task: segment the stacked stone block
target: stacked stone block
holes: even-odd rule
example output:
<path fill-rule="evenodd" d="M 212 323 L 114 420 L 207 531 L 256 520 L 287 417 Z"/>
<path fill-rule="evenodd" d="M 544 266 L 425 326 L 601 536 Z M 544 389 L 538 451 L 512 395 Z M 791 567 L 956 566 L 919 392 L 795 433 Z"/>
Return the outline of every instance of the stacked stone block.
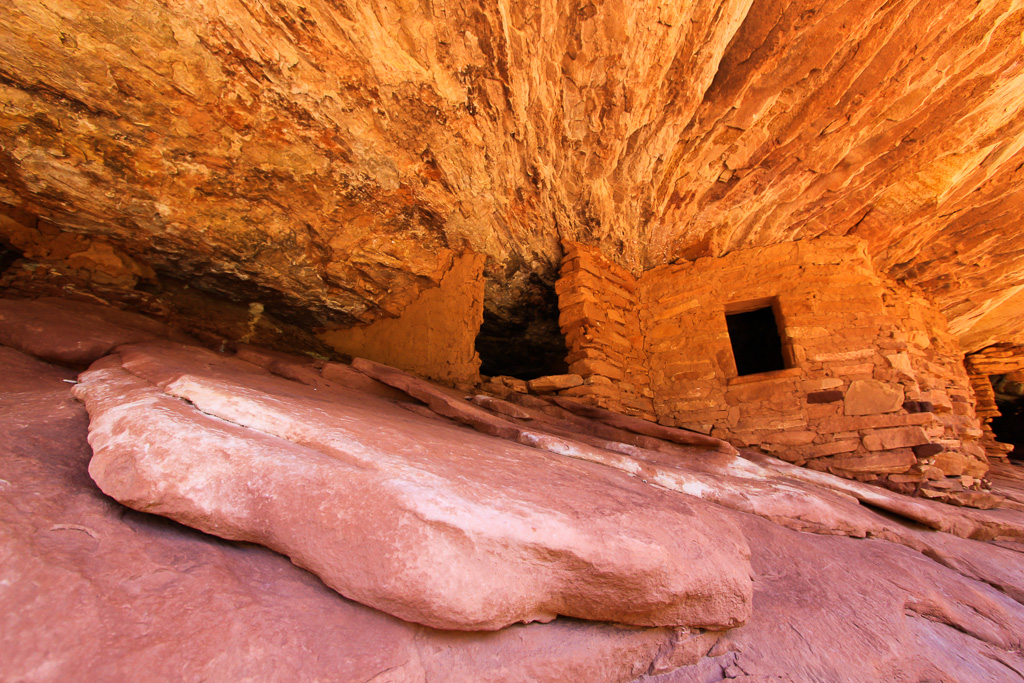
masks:
<path fill-rule="evenodd" d="M 926 298 L 890 280 L 884 294 L 887 309 L 892 319 L 890 334 L 905 343 L 911 371 L 903 381 L 906 388 L 906 405 L 930 410 L 936 420 L 925 428 L 932 446 L 919 449 L 919 454 L 941 447 L 929 460 L 933 466 L 952 476 L 964 476 L 965 482 L 982 477 L 987 470 L 988 457 L 981 442 L 983 432 L 976 414 L 975 396 L 970 379 L 964 367 L 963 354 L 956 337 L 948 330 L 945 317 Z"/>
<path fill-rule="evenodd" d="M 1014 446 L 997 441 L 991 427 L 991 421 L 1000 415 L 994 390 L 989 375 L 1006 374 L 1024 368 L 1024 346 L 1008 344 L 997 344 L 968 355 L 964 361 L 977 402 L 976 413 L 980 421 L 983 434 L 981 443 L 990 457 L 1005 458 Z"/>
<path fill-rule="evenodd" d="M 653 404 L 642 332 L 640 328 L 636 280 L 629 272 L 608 260 L 595 248 L 572 243 L 564 245 L 565 253 L 556 290 L 559 297 L 560 324 L 569 352 L 567 359 L 569 371 L 585 378 L 582 385 L 558 392 L 589 403 L 654 420 Z"/>
<path fill-rule="evenodd" d="M 905 485 L 956 476 L 967 486 L 975 485 L 988 469 L 984 451 L 976 441 L 983 435 L 974 414 L 973 395 L 956 339 L 947 331 L 944 318 L 926 299 L 876 274 L 861 241 L 848 238 L 825 238 L 734 252 L 726 256 L 664 266 L 644 273 L 637 281 L 635 304 L 643 353 L 631 356 L 633 364 L 646 362 L 654 416 L 660 423 L 712 434 L 740 446 L 756 447 L 795 463 L 849 477 Z M 773 307 L 783 345 L 785 369 L 738 377 L 725 316 L 735 307 Z M 596 304 L 594 290 L 609 286 L 579 264 L 564 268 L 565 275 L 586 273 L 587 293 L 576 291 L 584 285 L 579 276 L 559 283 L 559 292 L 566 302 L 586 298 Z M 579 312 L 562 320 L 567 335 L 576 330 L 570 348 L 614 348 L 618 358 L 629 354 L 598 331 L 580 346 Z M 597 254 L 588 249 L 588 260 L 609 271 Z M 604 406 L 619 409 L 614 394 L 607 394 Z M 587 366 L 572 369 L 588 379 Z M 617 357 L 601 358 L 614 366 Z M 567 255 L 567 265 L 580 257 Z"/>

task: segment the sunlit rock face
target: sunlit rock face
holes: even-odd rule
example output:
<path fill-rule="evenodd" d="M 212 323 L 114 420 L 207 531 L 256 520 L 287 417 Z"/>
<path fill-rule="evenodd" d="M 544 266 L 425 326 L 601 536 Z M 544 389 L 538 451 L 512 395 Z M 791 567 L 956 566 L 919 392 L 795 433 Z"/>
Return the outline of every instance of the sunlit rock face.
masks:
<path fill-rule="evenodd" d="M 495 324 L 521 316 L 522 302 L 540 300 L 554 279 L 563 238 L 594 245 L 634 273 L 672 261 L 824 235 L 855 235 L 865 240 L 878 269 L 922 288 L 950 318 L 952 328 L 972 348 L 1021 334 L 1015 322 L 1024 306 L 1024 115 L 1024 4 L 1020 0 L 935 2 L 652 1 L 387 3 L 338 0 L 247 2 L 61 0 L 0 5 L 0 202 L 74 232 L 91 234 L 158 273 L 185 277 L 202 287 L 266 302 L 271 313 L 305 310 L 316 324 L 348 325 L 398 313 L 424 289 L 437 285 L 454 256 L 469 250 L 487 255 L 485 312 Z"/>

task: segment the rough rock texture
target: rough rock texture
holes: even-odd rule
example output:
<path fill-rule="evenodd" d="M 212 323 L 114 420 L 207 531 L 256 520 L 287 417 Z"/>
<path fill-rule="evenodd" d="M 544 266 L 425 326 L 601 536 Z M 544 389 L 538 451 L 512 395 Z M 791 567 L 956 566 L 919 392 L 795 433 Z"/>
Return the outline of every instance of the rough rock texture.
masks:
<path fill-rule="evenodd" d="M 305 309 L 320 323 L 352 324 L 399 312 L 425 287 L 439 282 L 451 254 L 469 249 L 488 256 L 487 307 L 498 314 L 552 282 L 562 237 L 597 245 L 634 272 L 671 261 L 827 234 L 862 236 L 881 271 L 924 287 L 972 349 L 1016 336 L 1024 297 L 1024 233 L 1017 229 L 1024 190 L 1024 82 L 1020 0 L 932 2 L 733 0 L 726 2 L 474 3 L 439 1 L 420 5 L 318 0 L 261 3 L 140 0 L 126 4 L 72 0 L 62 3 L 6 3 L 0 10 L 0 201 L 65 229 L 98 238 L 88 262 L 130 277 L 177 273 L 198 285 L 261 301 L 274 313 Z"/>
<path fill-rule="evenodd" d="M 410 621 L 441 628 L 492 630 L 520 621 L 548 621 L 559 615 L 651 626 L 674 625 L 720 629 L 743 622 L 749 614 L 749 581 L 745 542 L 728 520 L 717 521 L 706 502 L 669 495 L 613 471 L 517 445 L 492 442 L 479 434 L 420 417 L 366 394 L 321 391 L 273 377 L 250 364 L 192 347 L 151 344 L 125 346 L 84 373 L 75 391 L 91 412 L 90 442 L 96 453 L 89 471 L 104 492 L 135 509 L 158 513 L 224 538 L 261 543 L 285 554 L 346 596 Z"/>
<path fill-rule="evenodd" d="M 563 244 L 565 254 L 556 286 L 559 302 L 559 321 L 569 352 L 566 359 L 571 371 L 586 377 L 584 384 L 566 392 L 568 396 L 605 406 L 614 406 L 618 411 L 652 420 L 656 419 L 646 341 L 640 319 L 641 303 L 638 296 L 636 279 L 629 273 L 603 256 L 597 248 L 567 242 Z"/>
<path fill-rule="evenodd" d="M 561 278 L 556 284 L 572 369 L 584 376 L 584 383 L 563 393 L 597 405 L 713 435 L 740 446 L 757 447 L 786 460 L 843 476 L 878 478 L 887 485 L 903 487 L 946 475 L 967 476 L 959 484 L 977 488 L 988 467 L 969 380 L 956 339 L 950 334 L 940 313 L 915 291 L 876 274 L 861 239 L 833 237 L 746 250 L 650 270 L 637 279 L 588 246 L 567 243 Z M 774 363 L 740 374 L 741 358 L 774 334 L 779 342 Z M 729 321 L 757 310 L 767 311 L 770 330 L 735 335 Z M 942 450 L 953 454 L 958 462 L 931 459 Z M 926 445 L 931 452 L 913 452 L 908 448 Z M 902 428 L 903 438 L 894 438 L 892 428 Z"/>
<path fill-rule="evenodd" d="M 108 244 L 99 239 L 60 231 L 54 224 L 11 210 L 16 218 L 4 213 L 8 208 L 0 207 L 0 286 L 6 297 L 26 299 L 62 298 L 115 307 L 155 317 L 209 345 L 227 347 L 237 343 L 252 342 L 266 347 L 333 357 L 337 355 L 333 349 L 316 338 L 308 329 L 309 317 L 296 310 L 280 312 L 296 322 L 288 322 L 269 312 L 254 291 L 205 291 L 192 286 L 202 282 L 185 280 L 185 273 L 139 276 L 134 273 L 142 266 L 125 266 L 119 259 L 131 259 L 120 252 L 112 252 Z"/>
<path fill-rule="evenodd" d="M 843 414 L 848 415 L 870 415 L 896 412 L 904 405 L 904 388 L 899 385 L 893 386 L 877 380 L 852 380 L 843 398 Z"/>
<path fill-rule="evenodd" d="M 1024 367 L 1024 345 L 997 344 L 968 355 L 965 360 L 972 387 L 978 402 L 976 412 L 981 421 L 984 434 L 983 442 L 987 451 L 998 457 L 1005 457 L 1008 452 L 1013 449 L 1013 445 L 997 442 L 990 423 L 1000 415 L 993 384 L 989 376 L 1014 372 Z"/>
<path fill-rule="evenodd" d="M 572 388 L 583 384 L 583 379 L 579 375 L 571 374 L 563 374 L 559 375 L 552 375 L 540 377 L 529 381 L 527 386 L 532 393 L 541 394 L 549 394 Z"/>
<path fill-rule="evenodd" d="M 659 676 L 641 678 L 646 682 L 685 683 L 728 679 L 810 681 L 1012 681 L 1024 676 L 1020 622 L 1022 611 L 1020 590 L 1008 589 L 997 580 L 984 581 L 989 565 L 976 574 L 963 565 L 965 550 L 971 556 L 977 549 L 954 542 L 934 555 L 940 561 L 883 542 L 797 534 L 765 523 L 755 522 L 748 527 L 758 577 L 755 615 L 749 623 L 728 633 L 699 663 Z M 984 562 L 995 561 L 1015 583 L 1021 580 L 1021 553 L 990 546 L 984 553 Z M 967 580 L 947 563 L 982 580 Z"/>
<path fill-rule="evenodd" d="M 788 678 L 792 680 L 1014 680 L 1024 673 L 1024 564 L 1020 563 L 1024 516 L 1009 509 L 979 513 L 912 498 L 794 466 L 746 450 L 739 454 L 689 448 L 630 430 L 650 423 L 619 416 L 619 427 L 604 422 L 605 412 L 567 400 L 514 394 L 516 405 L 493 399 L 473 402 L 544 433 L 560 432 L 580 449 L 565 455 L 576 460 L 604 454 L 607 462 L 577 470 L 559 491 L 588 486 L 585 479 L 614 480 L 615 455 L 642 467 L 633 481 L 647 480 L 662 502 L 677 496 L 695 514 L 686 525 L 728 520 L 750 546 L 755 593 L 748 623 L 726 631 L 630 629 L 570 620 L 508 627 L 494 633 L 449 633 L 409 624 L 344 599 L 283 558 L 256 546 L 225 542 L 164 520 L 125 509 L 101 494 L 87 477 L 86 413 L 70 396 L 72 374 L 0 347 L 0 623 L 0 665 L 6 677 L 35 680 L 155 678 L 182 680 L 290 679 L 563 681 L 702 680 Z M 358 391 L 324 379 L 331 364 L 246 347 L 239 353 L 260 365 L 147 341 L 100 362 L 121 373 L 126 366 L 169 388 L 187 384 L 179 368 L 190 367 L 208 383 L 235 381 L 237 394 L 220 406 L 242 408 L 254 396 L 287 387 L 287 400 L 306 409 L 352 402 L 377 409 L 412 444 L 446 420 L 401 410 L 404 403 L 373 399 L 377 384 Z M 504 451 L 509 444 L 448 425 L 461 440 L 488 439 L 491 451 Z M 252 442 L 273 439 L 264 432 L 219 421 L 217 429 L 244 432 Z M 1012 497 L 1022 498 L 1019 468 L 1003 464 Z M 925 529 L 907 519 L 965 536 L 999 539 L 989 543 Z M 719 496 L 719 506 L 694 505 L 692 496 Z M 144 405 L 123 403 L 122 415 L 145 415 Z M 553 455 L 546 459 L 552 472 L 571 472 Z M 275 413 L 262 410 L 257 418 L 263 426 L 274 424 Z M 300 434 L 301 418 L 275 424 Z M 215 421 L 191 408 L 190 420 Z M 391 410 L 407 416 L 403 425 Z"/>

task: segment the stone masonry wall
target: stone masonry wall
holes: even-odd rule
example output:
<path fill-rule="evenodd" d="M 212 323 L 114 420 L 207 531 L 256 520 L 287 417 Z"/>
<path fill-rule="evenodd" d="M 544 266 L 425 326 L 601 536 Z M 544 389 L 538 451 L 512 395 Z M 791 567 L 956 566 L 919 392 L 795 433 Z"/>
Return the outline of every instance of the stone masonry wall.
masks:
<path fill-rule="evenodd" d="M 904 342 L 906 349 L 898 354 L 888 354 L 885 359 L 894 365 L 888 376 L 900 379 L 906 386 L 905 408 L 931 412 L 935 417 L 935 423 L 924 427 L 931 443 L 945 449 L 931 457 L 931 463 L 949 475 L 965 475 L 979 479 L 987 469 L 988 456 L 981 440 L 984 435 L 976 410 L 975 396 L 970 379 L 964 367 L 964 356 L 956 336 L 948 330 L 945 316 L 922 295 L 887 279 L 883 294 L 887 312 L 894 322 L 891 336 Z M 903 354 L 909 359 L 911 372 L 906 372 Z M 934 449 L 917 449 L 919 453 Z"/>
<path fill-rule="evenodd" d="M 1005 458 L 1014 446 L 997 441 L 990 424 L 1000 413 L 990 375 L 1005 374 L 1024 368 L 1024 346 L 1008 344 L 997 344 L 968 355 L 964 361 L 977 400 L 976 413 L 982 424 L 983 436 L 980 442 L 990 457 Z"/>
<path fill-rule="evenodd" d="M 948 475 L 980 478 L 987 469 L 982 449 L 973 441 L 981 436 L 970 401 L 971 394 L 955 339 L 945 331 L 945 320 L 923 299 L 876 274 L 861 242 L 840 237 L 770 246 L 656 269 L 641 276 L 642 324 L 646 334 L 656 414 L 661 422 L 712 433 L 738 445 L 758 447 L 789 461 L 846 476 L 869 480 L 881 476 L 900 484 Z M 753 301 L 774 307 L 787 369 L 738 377 L 724 317 L 730 307 Z"/>
<path fill-rule="evenodd" d="M 630 273 L 602 256 L 597 249 L 574 243 L 567 243 L 559 280 L 556 284 L 560 311 L 559 323 L 567 342 L 569 371 L 584 378 L 583 385 L 559 392 L 589 403 L 654 420 L 652 396 L 640 320 L 636 280 Z"/>
<path fill-rule="evenodd" d="M 645 362 L 653 413 L 658 422 L 712 434 L 740 446 L 756 447 L 791 462 L 853 478 L 905 485 L 957 475 L 965 486 L 974 485 L 987 470 L 969 384 L 956 340 L 946 329 L 944 318 L 926 299 L 876 274 L 861 241 L 848 238 L 825 238 L 812 241 L 787 243 L 657 268 L 639 277 L 635 294 L 615 302 L 599 293 L 621 293 L 600 273 L 610 271 L 598 254 L 578 248 L 567 259 L 559 286 L 560 301 L 589 302 L 595 311 L 563 313 L 563 327 L 574 351 L 593 350 L 586 358 L 617 366 L 619 357 L 631 359 L 623 383 L 635 387 Z M 738 377 L 726 322 L 726 313 L 770 306 L 775 310 L 786 368 Z M 621 339 L 594 332 L 580 341 L 584 325 L 566 326 L 567 321 L 598 318 L 602 309 L 632 317 L 621 306 L 635 306 L 643 346 L 628 350 Z M 572 369 L 590 381 L 598 365 L 579 365 Z M 606 407 L 621 408 L 610 390 L 601 396 Z"/>

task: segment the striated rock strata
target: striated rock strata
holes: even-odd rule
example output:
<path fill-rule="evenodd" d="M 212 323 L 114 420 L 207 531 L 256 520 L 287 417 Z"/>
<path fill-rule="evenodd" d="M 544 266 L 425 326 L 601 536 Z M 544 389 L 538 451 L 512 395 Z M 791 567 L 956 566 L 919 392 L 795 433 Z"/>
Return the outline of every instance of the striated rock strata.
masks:
<path fill-rule="evenodd" d="M 268 308 L 269 313 L 312 324 L 345 326 L 399 313 L 424 289 L 438 284 L 452 256 L 469 250 L 487 255 L 485 306 L 498 322 L 516 319 L 553 284 L 561 237 L 598 246 L 634 274 L 675 261 L 827 235 L 863 237 L 880 271 L 923 287 L 971 350 L 1018 336 L 1024 289 L 1020 209 L 1024 200 L 1024 91 L 1022 9 L 1018 0 L 926 2 L 733 0 L 727 2 L 475 3 L 390 4 L 344 0 L 264 3 L 141 0 L 129 5 L 72 0 L 64 3 L 6 3 L 0 11 L 0 202 L 23 213 L 33 228 L 88 236 L 92 242 L 50 252 L 30 238 L 34 259 L 54 258 L 75 271 L 92 268 L 103 281 L 125 283 L 169 274 Z"/>
<path fill-rule="evenodd" d="M 377 676 L 389 681 L 572 680 L 626 681 L 701 656 L 677 645 L 693 637 L 685 630 L 624 628 L 564 619 L 485 633 L 440 631 L 402 621 L 344 598 L 278 554 L 251 544 L 226 542 L 154 515 L 139 513 L 117 504 L 98 490 L 88 474 L 87 412 L 69 393 L 75 372 L 43 363 L 0 346 L 0 602 L 0 667 L 4 679 L 44 681 L 89 680 L 369 680 Z"/>

